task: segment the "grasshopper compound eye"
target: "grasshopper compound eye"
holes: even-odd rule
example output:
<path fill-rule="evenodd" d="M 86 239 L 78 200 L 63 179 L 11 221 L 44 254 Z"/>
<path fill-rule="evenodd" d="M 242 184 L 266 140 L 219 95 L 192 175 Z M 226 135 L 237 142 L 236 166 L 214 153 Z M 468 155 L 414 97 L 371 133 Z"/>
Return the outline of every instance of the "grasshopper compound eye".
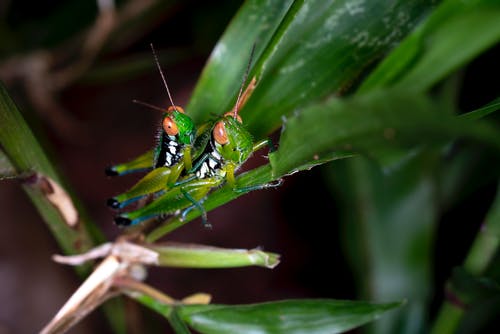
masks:
<path fill-rule="evenodd" d="M 169 106 L 167 110 L 168 113 L 169 111 L 169 113 L 174 111 L 175 110 L 179 112 L 184 114 L 185 113 L 183 108 L 179 106 Z"/>
<path fill-rule="evenodd" d="M 228 138 L 224 123 L 223 121 L 219 121 L 214 127 L 213 132 L 213 136 L 216 142 L 221 145 L 224 145 L 228 143 Z"/>
<path fill-rule="evenodd" d="M 162 125 L 164 130 L 167 135 L 172 136 L 176 136 L 179 132 L 178 128 L 175 122 L 170 117 L 166 116 L 163 120 Z"/>

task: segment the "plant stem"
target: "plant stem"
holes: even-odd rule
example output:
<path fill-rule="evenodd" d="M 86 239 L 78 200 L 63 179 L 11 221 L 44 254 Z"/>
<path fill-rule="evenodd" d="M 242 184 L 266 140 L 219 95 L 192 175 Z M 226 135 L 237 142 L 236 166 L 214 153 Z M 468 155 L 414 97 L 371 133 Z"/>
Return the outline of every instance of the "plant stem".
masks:
<path fill-rule="evenodd" d="M 498 248 L 500 240 L 497 233 L 491 233 L 493 229 L 492 228 L 494 224 L 489 224 L 494 222 L 499 226 L 500 217 L 496 217 L 496 220 L 491 219 L 482 227 L 472 245 L 468 255 L 464 262 L 464 266 L 471 274 L 480 275 L 486 269 Z M 499 204 L 499 200 L 497 197 L 495 210 L 500 211 Z"/>
<path fill-rule="evenodd" d="M 0 123 L 2 127 L 0 134 L 0 144 L 5 154 L 19 176 L 21 175 L 27 176 L 37 174 L 50 179 L 65 188 L 64 183 L 52 164 L 36 138 L 28 126 L 4 87 L 0 84 Z M 52 232 L 59 244 L 66 254 L 73 254 L 88 250 L 103 240 L 103 236 L 82 214 L 82 210 L 78 210 L 81 218 L 76 226 L 70 226 L 61 215 L 60 211 L 48 200 L 46 195 L 36 187 L 24 182 L 23 187 Z M 79 267 L 76 271 L 88 273 L 89 266 L 86 271 Z M 81 209 L 73 197 L 72 201 L 78 209 Z"/>
<path fill-rule="evenodd" d="M 447 301 L 445 301 L 441 307 L 437 318 L 432 329 L 432 333 L 454 333 L 462 317 L 464 311 L 456 306 Z"/>
<path fill-rule="evenodd" d="M 485 272 L 496 253 L 500 242 L 500 185 L 499 185 L 496 197 L 489 211 L 485 222 L 482 226 L 475 239 L 464 262 L 463 267 L 468 273 L 478 277 Z M 449 301 L 444 301 L 438 314 L 431 332 L 433 334 L 449 334 L 454 333 L 463 317 L 465 310 Z"/>
<path fill-rule="evenodd" d="M 0 134 L 0 145 L 7 158 L 17 175 L 39 174 L 52 180 L 66 189 L 64 183 L 38 141 L 13 102 L 4 86 L 0 83 L 0 123 L 2 127 Z M 47 198 L 43 192 L 24 181 L 23 188 L 37 209 L 65 254 L 74 254 L 83 252 L 88 250 L 105 240 L 103 233 L 90 220 L 74 196 L 70 197 L 79 214 L 80 218 L 76 226 L 68 225 L 61 213 Z M 120 298 L 105 304 L 103 308 L 112 327 L 116 333 L 125 333 L 123 304 Z M 82 277 L 90 273 L 91 265 L 87 264 L 75 267 L 76 272 Z"/>

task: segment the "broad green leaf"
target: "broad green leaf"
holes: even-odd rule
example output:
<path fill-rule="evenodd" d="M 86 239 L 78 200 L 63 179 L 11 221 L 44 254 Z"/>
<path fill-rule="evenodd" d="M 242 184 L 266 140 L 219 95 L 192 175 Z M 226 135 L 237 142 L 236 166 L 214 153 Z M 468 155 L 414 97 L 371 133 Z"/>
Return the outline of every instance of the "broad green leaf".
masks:
<path fill-rule="evenodd" d="M 426 149 L 407 151 L 406 158 L 393 168 L 383 171 L 372 162 L 356 159 L 331 165 L 329 169 L 337 181 L 335 189 L 344 195 L 340 197 L 344 214 L 343 224 L 347 234 L 343 236 L 352 263 L 362 277 L 365 291 L 364 297 L 376 300 L 397 299 L 403 296 L 409 300 L 407 307 L 373 324 L 374 333 L 419 333 L 426 330 L 426 322 L 425 311 L 429 304 L 429 295 L 431 287 L 430 269 L 432 265 L 432 250 L 433 228 L 442 209 L 441 204 L 437 198 L 443 190 L 436 183 L 436 171 L 440 171 L 448 181 L 452 180 L 455 184 L 446 186 L 448 192 L 453 191 L 460 193 L 467 181 L 464 177 L 481 148 L 477 145 L 472 146 L 472 151 L 461 159 L 450 161 L 450 157 L 443 163 L 440 146 L 435 149 Z M 498 241 L 483 243 L 484 248 L 478 246 L 476 260 L 480 262 L 491 254 L 492 247 Z M 473 117 L 454 117 L 445 112 L 445 117 L 455 118 L 448 125 L 468 119 L 458 127 L 469 127 L 467 132 L 477 125 Z M 484 132 L 478 128 L 476 134 Z M 432 102 L 430 109 L 436 109 Z M 360 97 L 367 94 L 359 94 L 355 97 Z M 443 128 L 442 134 L 449 131 Z M 469 175 L 476 174 L 473 169 Z M 451 163 L 455 166 L 449 169 Z M 488 238 L 492 241 L 497 238 Z"/>
<path fill-rule="evenodd" d="M 341 333 L 375 320 L 389 310 L 399 307 L 402 303 L 377 304 L 357 301 L 319 300 L 305 299 L 303 300 L 288 300 L 249 305 L 225 306 L 221 305 L 191 306 L 179 306 L 179 315 L 193 328 L 201 333 L 208 334 L 240 333 L 241 334 L 250 333 L 254 334 L 259 333 L 268 334 L 277 333 L 290 334 L 299 333 L 318 334 L 323 333 L 328 334 Z"/>
<path fill-rule="evenodd" d="M 479 54 L 500 41 L 500 2 L 490 0 L 465 1 L 447 0 L 434 10 L 429 18 L 405 39 L 371 74 L 360 87 L 359 92 L 363 92 L 375 88 L 390 85 L 396 85 L 418 91 L 424 91 L 472 59 Z"/>
<path fill-rule="evenodd" d="M 430 143 L 442 143 L 462 136 L 481 141 L 500 149 L 499 130 L 484 123 L 467 121 L 439 111 L 434 103 L 424 96 L 395 90 L 393 91 L 380 91 L 344 99 L 334 98 L 322 104 L 314 105 L 297 112 L 285 122 L 279 148 L 275 153 L 270 154 L 274 175 L 279 176 L 299 170 L 303 164 L 307 164 L 316 159 L 322 159 L 333 152 L 357 152 L 376 158 L 381 148 L 385 150 L 392 147 L 399 148 L 403 147 L 411 148 Z"/>
<path fill-rule="evenodd" d="M 187 111 L 197 122 L 204 121 L 211 113 L 220 114 L 230 109 L 240 87 L 246 62 L 249 56 L 252 44 L 256 43 L 256 59 L 250 76 L 257 75 L 258 86 L 242 112 L 242 117 L 254 135 L 259 138 L 279 127 L 282 115 L 290 115 L 293 109 L 310 103 L 333 93 L 341 93 L 349 89 L 367 68 L 386 53 L 413 28 L 432 6 L 432 1 L 379 1 L 361 2 L 322 0 L 284 2 L 268 2 L 252 0 L 246 2 L 217 45 L 191 98 Z"/>
<path fill-rule="evenodd" d="M 240 88 L 253 45 L 255 44 L 255 53 L 254 62 L 263 51 L 285 15 L 294 1 L 293 0 L 277 1 L 251 0 L 245 2 L 231 22 L 221 39 L 215 47 L 204 69 L 186 108 L 187 113 L 198 123 L 202 122 L 214 114 L 218 115 L 229 110 Z"/>
<path fill-rule="evenodd" d="M 328 90 L 335 91 L 324 87 L 332 84 L 330 78 L 335 78 L 335 85 L 338 89 L 341 85 L 337 79 L 339 76 L 333 70 L 341 71 L 341 78 L 344 74 L 349 82 L 354 81 L 353 72 L 359 74 L 362 68 L 368 64 L 363 61 L 369 58 L 370 62 L 374 61 L 373 52 L 381 55 L 392 47 L 396 41 L 404 37 L 402 31 L 409 32 L 433 5 L 426 3 L 412 4 L 392 3 L 382 2 L 382 6 L 376 8 L 375 12 L 386 10 L 383 22 L 388 26 L 399 27 L 403 24 L 404 27 L 388 39 L 395 38 L 392 42 L 384 43 L 374 43 L 382 36 L 387 37 L 387 31 L 380 27 L 380 21 L 362 20 L 368 27 L 371 21 L 375 27 L 380 29 L 368 36 L 374 38 L 351 43 L 360 46 L 360 50 L 356 49 L 342 48 L 345 44 L 345 40 L 332 46 L 325 42 L 325 36 L 336 42 L 338 31 L 342 31 L 344 37 L 352 34 L 361 32 L 359 23 L 362 16 L 366 14 L 364 3 L 357 3 L 353 6 L 344 2 L 337 2 L 326 9 L 321 2 L 306 2 L 296 1 L 289 7 L 283 7 L 279 10 L 275 7 L 271 10 L 265 7 L 263 11 L 268 15 L 274 15 L 275 20 L 282 17 L 282 23 L 275 27 L 274 34 L 265 49 L 261 50 L 257 42 L 256 54 L 257 60 L 251 75 L 257 73 L 261 76 L 259 85 L 247 105 L 257 104 L 262 102 L 253 102 L 270 95 L 277 96 L 276 94 L 266 94 L 270 89 L 262 89 L 267 73 L 274 73 L 267 80 L 278 89 L 285 100 L 292 99 L 297 99 L 297 95 L 306 97 L 308 91 L 304 88 L 293 91 L 287 91 L 287 95 L 281 91 L 285 88 L 299 83 L 310 86 L 310 80 L 302 80 L 311 77 L 309 66 L 316 66 L 314 71 L 320 71 L 324 80 L 313 89 L 309 86 L 311 96 L 319 97 Z M 228 94 L 234 96 L 240 85 L 235 78 L 244 71 L 245 61 L 238 58 L 234 60 L 231 54 L 232 50 L 240 51 L 241 47 L 233 47 L 231 43 L 237 44 L 246 43 L 243 48 L 251 49 L 253 35 L 249 38 L 246 34 L 256 34 L 258 23 L 247 28 L 246 13 L 251 16 L 256 13 L 262 3 L 255 1 L 247 1 L 222 38 L 207 65 L 191 100 L 188 112 L 199 120 L 206 118 L 209 113 L 221 113 L 220 108 L 226 109 L 231 106 L 227 101 L 228 92 L 214 94 L 214 89 L 221 87 L 232 87 L 233 94 Z M 280 161 L 276 157 L 273 162 L 274 170 L 273 176 L 263 176 L 263 169 L 257 172 L 248 174 L 249 179 L 254 178 L 254 182 L 248 181 L 253 184 L 268 182 L 277 178 L 283 173 L 307 168 L 337 158 L 351 156 L 352 152 L 333 151 L 331 147 L 318 154 L 318 146 L 313 142 L 316 138 L 307 136 L 296 126 L 297 131 L 288 133 L 299 135 L 294 139 L 304 142 L 296 147 L 291 138 L 289 144 L 285 139 L 277 155 L 294 161 Z M 259 112 L 266 114 L 259 116 L 259 121 L 266 122 L 265 126 L 254 126 L 252 119 L 244 116 L 245 123 L 250 125 L 251 129 L 259 128 L 253 131 L 258 136 L 259 131 L 269 132 L 271 128 L 263 129 L 269 126 L 276 128 L 269 121 L 269 117 L 279 118 L 284 113 L 280 112 L 274 115 L 274 108 L 282 108 L 284 104 L 271 101 L 261 108 L 247 106 L 246 110 L 251 110 L 252 114 Z M 213 194 L 204 204 L 207 210 L 225 203 L 241 195 L 225 188 Z M 349 68 L 331 61 L 325 57 L 329 52 L 341 52 L 341 54 L 348 54 L 360 62 L 355 65 L 357 69 L 350 72 L 350 76 L 346 74 Z M 298 77 L 295 81 L 286 76 L 287 80 L 276 74 L 282 74 L 286 64 L 291 64 L 296 52 L 308 60 L 302 68 L 298 68 L 293 71 L 284 71 L 287 75 L 292 72 Z M 175 220 L 170 223 L 168 229 L 165 225 L 159 229 L 165 231 L 174 229 L 198 215 L 194 210 L 188 215 L 188 219 L 183 222 Z M 315 41 L 321 41 L 314 50 L 310 49 L 306 52 L 300 49 Z M 314 57 L 324 58 L 321 66 L 313 61 L 308 61 Z M 220 70 L 226 64 L 230 64 L 228 60 L 238 61 L 237 69 L 229 65 Z M 268 25 L 264 25 L 263 37 L 273 31 Z M 379 133 L 377 137 L 379 146 L 385 144 L 383 136 Z M 324 30 L 328 23 L 336 27 L 334 32 Z M 224 58 L 218 59 L 220 55 L 216 52 L 219 45 L 224 52 Z M 304 149 L 303 155 L 297 155 L 293 154 L 297 147 Z M 325 24 L 319 29 L 302 29 L 306 26 L 319 27 L 321 21 Z M 374 50 L 370 47 L 374 45 L 383 44 L 380 49 Z M 359 113 L 359 119 L 362 127 L 366 122 Z M 393 136 L 392 129 L 386 128 L 388 137 Z M 246 38 L 238 39 L 234 37 L 237 32 Z M 477 136 L 481 137 L 481 130 L 472 130 Z M 391 24 L 398 18 L 405 23 Z M 327 135 L 317 132 L 316 135 L 324 139 Z M 332 129 L 321 129 L 329 134 Z M 321 148 L 325 149 L 324 142 L 320 142 Z M 299 103 L 288 108 L 300 107 Z M 305 143 L 310 144 L 310 148 L 305 147 Z M 221 85 L 214 85 L 216 80 Z M 413 132 L 413 140 L 417 133 Z M 241 184 L 246 185 L 242 178 Z M 338 57 L 339 61 L 344 57 Z M 349 22 L 349 17 L 353 22 Z"/>
<path fill-rule="evenodd" d="M 390 171 L 384 173 L 379 166 L 365 159 L 356 158 L 327 166 L 328 170 L 334 178 L 335 189 L 341 194 L 339 206 L 341 210 L 342 223 L 345 231 L 341 238 L 351 263 L 357 274 L 363 297 L 378 301 L 392 299 L 405 298 L 409 301 L 406 307 L 373 324 L 374 333 L 418 333 L 425 332 L 426 324 L 425 311 L 429 301 L 431 289 L 431 277 L 433 228 L 437 215 L 436 190 L 434 185 L 432 172 L 436 165 L 435 153 L 425 151 L 409 159 Z"/>
<path fill-rule="evenodd" d="M 350 90 L 372 64 L 380 59 L 398 43 L 410 31 L 432 6 L 431 1 L 367 1 L 363 2 L 314 0 L 302 2 L 293 19 L 279 36 L 275 36 L 268 47 L 273 51 L 266 54 L 267 58 L 260 60 L 255 69 L 259 75 L 260 82 L 247 106 L 242 112 L 242 117 L 249 125 L 250 129 L 258 138 L 276 129 L 280 126 L 283 115 L 290 116 L 294 110 L 324 98 L 329 95 L 342 95 Z"/>

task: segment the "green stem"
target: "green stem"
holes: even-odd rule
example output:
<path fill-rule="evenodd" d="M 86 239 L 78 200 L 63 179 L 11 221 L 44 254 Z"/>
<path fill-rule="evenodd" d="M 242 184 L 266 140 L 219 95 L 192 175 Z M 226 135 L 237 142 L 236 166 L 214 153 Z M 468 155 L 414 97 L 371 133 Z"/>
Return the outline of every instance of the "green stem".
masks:
<path fill-rule="evenodd" d="M 30 129 L 2 84 L 0 82 L 0 123 L 2 127 L 0 134 L 0 144 L 5 154 L 19 176 L 20 175 L 27 176 L 36 173 L 48 178 L 65 188 L 64 183 L 49 160 L 47 155 Z M 45 221 L 63 250 L 67 255 L 85 251 L 93 247 L 99 242 L 103 240 L 102 234 L 96 231 L 91 222 L 82 217 L 82 210 L 79 210 L 80 220 L 76 226 L 69 226 L 55 206 L 48 200 L 46 195 L 38 188 L 24 182 L 23 187 Z M 88 270 L 83 270 L 79 267 L 80 273 L 88 273 Z M 73 202 L 78 209 L 80 207 L 73 197 Z M 89 231 L 98 233 L 93 234 Z"/>
<path fill-rule="evenodd" d="M 0 122 L 1 126 L 0 137 L 0 145 L 8 160 L 17 175 L 27 176 L 35 173 L 49 178 L 65 189 L 67 188 L 45 152 L 18 110 L 2 83 L 0 81 Z M 58 209 L 48 199 L 44 192 L 24 181 L 23 188 L 37 209 L 65 254 L 75 254 L 89 250 L 105 240 L 101 231 L 89 220 L 74 196 L 70 196 L 79 214 L 78 223 L 74 226 L 69 226 Z M 112 327 L 116 333 L 125 333 L 123 307 L 119 299 L 115 301 L 106 303 L 103 307 Z M 85 276 L 90 272 L 91 264 L 74 267 L 81 278 Z"/>
<path fill-rule="evenodd" d="M 492 232 L 491 224 L 486 223 L 479 232 L 470 249 L 467 257 L 464 262 L 465 269 L 472 274 L 479 275 L 486 269 L 498 248 L 500 240 L 498 235 Z M 496 202 L 499 202 L 498 197 Z M 500 204 L 496 203 L 497 207 Z M 495 209 L 499 211 L 499 208 Z"/>
<path fill-rule="evenodd" d="M 432 331 L 432 333 L 444 333 L 442 334 L 449 333 L 455 333 L 459 323 L 463 315 L 463 309 L 459 308 L 447 301 L 443 303 L 443 304 L 438 315 L 437 319 L 434 324 Z"/>
<path fill-rule="evenodd" d="M 474 241 L 464 262 L 463 268 L 469 273 L 478 277 L 484 273 L 498 250 L 500 242 L 500 185 L 499 185 L 496 198 L 492 205 L 484 223 Z M 432 334 L 448 334 L 455 333 L 464 314 L 465 310 L 454 304 L 449 301 L 444 301 L 432 328 Z"/>

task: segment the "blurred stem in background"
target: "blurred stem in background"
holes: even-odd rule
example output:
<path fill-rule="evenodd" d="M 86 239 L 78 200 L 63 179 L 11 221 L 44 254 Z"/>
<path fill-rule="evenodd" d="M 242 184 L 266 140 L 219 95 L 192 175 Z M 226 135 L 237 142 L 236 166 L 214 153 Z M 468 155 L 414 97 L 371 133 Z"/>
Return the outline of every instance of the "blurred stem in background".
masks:
<path fill-rule="evenodd" d="M 500 240 L 500 187 L 498 187 L 496 197 L 487 216 L 482 224 L 463 264 L 463 270 L 475 280 L 479 279 L 487 274 L 487 270 L 491 268 L 494 258 L 498 252 Z M 457 284 L 457 278 L 453 277 L 448 281 L 447 288 L 447 298 L 442 305 L 432 329 L 432 333 L 438 334 L 456 333 L 467 307 L 466 303 L 470 301 Z"/>

